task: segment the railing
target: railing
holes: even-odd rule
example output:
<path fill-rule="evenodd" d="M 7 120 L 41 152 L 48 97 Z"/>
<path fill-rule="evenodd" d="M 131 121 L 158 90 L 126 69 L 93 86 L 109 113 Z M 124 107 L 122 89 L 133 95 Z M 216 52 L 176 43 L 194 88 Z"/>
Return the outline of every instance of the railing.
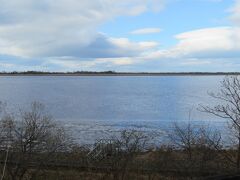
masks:
<path fill-rule="evenodd" d="M 112 156 L 110 155 L 115 154 L 119 152 L 119 147 L 116 142 L 110 139 L 102 139 L 96 142 L 94 147 L 87 155 L 88 158 L 94 160 L 102 160 L 102 159 L 107 157 L 108 156 Z"/>

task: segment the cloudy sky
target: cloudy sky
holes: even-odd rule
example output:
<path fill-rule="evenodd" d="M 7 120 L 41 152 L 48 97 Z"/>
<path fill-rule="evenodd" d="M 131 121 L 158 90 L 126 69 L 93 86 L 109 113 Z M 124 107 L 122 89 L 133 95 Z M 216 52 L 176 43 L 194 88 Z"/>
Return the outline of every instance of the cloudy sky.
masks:
<path fill-rule="evenodd" d="M 43 0 L 39 1 L 33 0 L 0 0 L 0 71 L 23 71 L 30 70 L 53 71 L 75 71 L 79 70 L 98 71 L 112 70 L 117 71 L 178 72 L 189 71 L 240 71 L 240 0 L 116 0 Z"/>

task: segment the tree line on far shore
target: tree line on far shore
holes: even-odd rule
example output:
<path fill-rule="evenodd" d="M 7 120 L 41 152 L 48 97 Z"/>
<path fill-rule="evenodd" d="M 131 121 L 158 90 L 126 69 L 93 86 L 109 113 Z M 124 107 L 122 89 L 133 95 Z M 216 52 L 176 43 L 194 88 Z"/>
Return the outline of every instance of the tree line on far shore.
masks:
<path fill-rule="evenodd" d="M 71 71 L 67 72 L 47 71 L 19 71 L 3 72 L 5 71 L 0 72 L 0 75 L 240 75 L 240 73 L 238 72 L 118 72 L 110 70 L 106 70 L 108 71 Z"/>
<path fill-rule="evenodd" d="M 10 72 L 0 72 L 0 74 L 1 74 L 5 75 L 4 74 L 8 75 L 6 74 L 15 75 L 33 75 L 37 74 L 41 75 L 48 74 L 52 75 L 57 74 L 114 74 L 117 72 L 113 71 L 81 71 L 65 72 L 56 72 L 40 71 L 14 71 Z"/>

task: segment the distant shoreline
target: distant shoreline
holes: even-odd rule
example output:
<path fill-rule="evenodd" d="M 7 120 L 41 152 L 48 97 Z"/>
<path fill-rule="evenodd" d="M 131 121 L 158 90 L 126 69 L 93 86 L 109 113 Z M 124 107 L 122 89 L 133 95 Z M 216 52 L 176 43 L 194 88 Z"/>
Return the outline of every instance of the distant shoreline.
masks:
<path fill-rule="evenodd" d="M 135 72 L 137 73 L 131 72 L 115 72 L 110 71 L 106 72 L 72 72 L 68 73 L 58 72 L 16 72 L 4 73 L 0 73 L 0 76 L 215 76 L 234 75 L 240 75 L 240 72 L 177 72 L 157 73 Z"/>

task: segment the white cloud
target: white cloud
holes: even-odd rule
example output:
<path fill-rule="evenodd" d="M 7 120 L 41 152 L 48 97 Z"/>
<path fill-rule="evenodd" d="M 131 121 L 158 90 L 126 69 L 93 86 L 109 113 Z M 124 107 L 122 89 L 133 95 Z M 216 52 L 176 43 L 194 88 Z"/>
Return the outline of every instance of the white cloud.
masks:
<path fill-rule="evenodd" d="M 186 66 L 196 66 L 203 65 L 207 65 L 211 64 L 211 61 L 209 60 L 202 60 L 191 58 L 193 59 L 189 58 L 191 59 L 184 60 L 180 63 L 181 65 Z"/>
<path fill-rule="evenodd" d="M 134 59 L 135 58 L 127 57 L 123 57 L 121 58 L 102 58 L 102 59 L 100 58 L 95 61 L 96 64 L 107 64 L 111 63 L 109 64 L 120 66 L 125 65 L 129 65 L 134 64 L 136 63 Z"/>
<path fill-rule="evenodd" d="M 153 41 L 134 42 L 131 42 L 129 39 L 125 38 L 109 38 L 108 41 L 119 48 L 115 49 L 119 51 L 121 49 L 126 51 L 139 52 L 137 53 L 142 52 L 148 50 L 152 50 L 152 49 L 157 47 L 159 44 L 157 42 Z"/>
<path fill-rule="evenodd" d="M 178 43 L 173 47 L 169 49 L 156 51 L 150 54 L 149 53 L 149 57 L 154 58 L 211 58 L 222 58 L 240 56 L 240 28 L 228 27 L 216 27 L 218 28 L 213 28 L 201 29 L 183 33 L 176 36 Z"/>
<path fill-rule="evenodd" d="M 205 54 L 209 54 L 209 52 L 211 56 L 212 53 L 218 55 L 218 54 L 223 55 L 219 52 L 231 52 L 240 50 L 240 28 L 224 27 L 217 27 L 219 28 L 214 28 L 202 29 L 190 32 L 187 32 L 176 36 L 176 37 L 179 41 L 178 45 L 175 48 L 175 50 L 184 55 L 188 55 L 195 54 L 200 55 L 201 53 Z"/>
<path fill-rule="evenodd" d="M 235 4 L 234 5 L 230 10 L 230 11 L 232 14 L 230 17 L 233 22 L 237 25 L 240 25 L 240 0 L 235 0 Z"/>
<path fill-rule="evenodd" d="M 230 10 L 232 14 L 231 18 L 235 25 L 234 27 L 220 27 L 200 29 L 175 35 L 177 42 L 172 48 L 159 50 L 159 44 L 153 41 L 133 42 L 126 38 L 114 38 L 97 32 L 97 28 L 102 24 L 119 16 L 135 16 L 148 11 L 157 11 L 161 10 L 164 4 L 165 0 L 95 0 L 88 1 L 82 0 L 57 0 L 59 1 L 47 0 L 38 1 L 30 0 L 0 0 L 0 55 L 2 54 L 41 59 L 38 63 L 34 64 L 28 68 L 39 69 L 53 65 L 75 70 L 87 68 L 92 68 L 100 66 L 109 67 L 121 67 L 142 64 L 143 66 L 154 62 L 152 66 L 156 69 L 158 63 L 164 62 L 161 66 L 201 66 L 209 66 L 219 61 L 228 64 L 232 67 L 234 65 L 230 61 L 238 62 L 236 59 L 240 57 L 240 16 L 240 0 L 236 0 L 234 7 Z M 162 30 L 158 28 L 146 28 L 133 30 L 130 34 L 147 34 L 158 33 Z M 14 63 L 7 63 L 5 62 L 0 64 L 0 68 L 10 68 L 14 66 Z M 28 67 L 23 63 L 19 63 L 22 69 Z"/>
<path fill-rule="evenodd" d="M 192 31 L 179 34 L 174 37 L 179 41 L 176 45 L 169 49 L 157 50 L 158 44 L 155 42 L 131 42 L 125 38 L 109 38 L 110 42 L 118 47 L 116 50 L 121 50 L 121 54 L 124 56 L 119 56 L 106 58 L 96 58 L 92 61 L 88 62 L 84 62 L 84 65 L 90 67 L 102 65 L 119 66 L 135 65 L 140 64 L 145 64 L 153 62 L 157 65 L 158 63 L 163 62 L 169 66 L 173 66 L 174 64 L 180 67 L 207 66 L 218 63 L 218 65 L 222 63 L 226 65 L 233 61 L 237 62 L 236 58 L 240 57 L 240 28 L 235 27 L 218 27 L 214 28 L 199 29 Z M 129 52 L 128 53 L 137 51 L 133 56 L 124 57 L 125 52 Z M 79 64 L 76 60 L 75 63 L 75 67 Z M 138 53 L 138 50 L 142 51 L 142 53 Z"/>
<path fill-rule="evenodd" d="M 144 34 L 150 34 L 157 33 L 161 32 L 161 29 L 159 28 L 144 28 L 142 29 L 138 29 L 131 32 L 131 34 L 139 35 Z"/>
<path fill-rule="evenodd" d="M 92 68 L 103 65 L 105 67 L 109 67 L 131 65 L 136 63 L 134 59 L 134 58 L 129 57 L 113 58 L 99 58 L 89 61 L 83 61 L 85 60 L 79 61 L 79 60 L 72 57 L 65 57 L 63 58 L 59 58 L 53 59 L 55 58 L 51 58 L 48 60 L 46 60 L 45 65 L 56 65 L 61 67 L 62 68 L 67 68 L 71 70 L 75 70 Z"/>
<path fill-rule="evenodd" d="M 73 70 L 79 70 L 80 68 L 83 69 L 93 67 L 96 65 L 96 62 L 92 61 L 79 61 L 75 59 L 72 59 L 70 56 L 69 58 L 65 58 L 53 59 L 48 60 L 45 62 L 46 66 L 51 65 L 55 65 L 59 66 L 63 68 L 67 68 Z"/>
<path fill-rule="evenodd" d="M 0 61 L 0 69 L 5 68 L 9 68 L 14 67 L 14 64 L 8 63 L 1 63 Z"/>
<path fill-rule="evenodd" d="M 81 0 L 57 0 L 59 1 L 47 0 L 38 1 L 32 0 L 0 0 L 1 7 L 0 10 L 0 54 L 5 54 L 26 57 L 40 57 L 72 55 L 79 54 L 78 52 L 83 48 L 88 46 L 95 41 L 98 36 L 97 27 L 103 23 L 116 17 L 124 15 L 131 16 L 135 16 L 147 11 L 151 11 L 160 10 L 164 4 L 164 0 L 93 0 L 89 1 Z"/>

